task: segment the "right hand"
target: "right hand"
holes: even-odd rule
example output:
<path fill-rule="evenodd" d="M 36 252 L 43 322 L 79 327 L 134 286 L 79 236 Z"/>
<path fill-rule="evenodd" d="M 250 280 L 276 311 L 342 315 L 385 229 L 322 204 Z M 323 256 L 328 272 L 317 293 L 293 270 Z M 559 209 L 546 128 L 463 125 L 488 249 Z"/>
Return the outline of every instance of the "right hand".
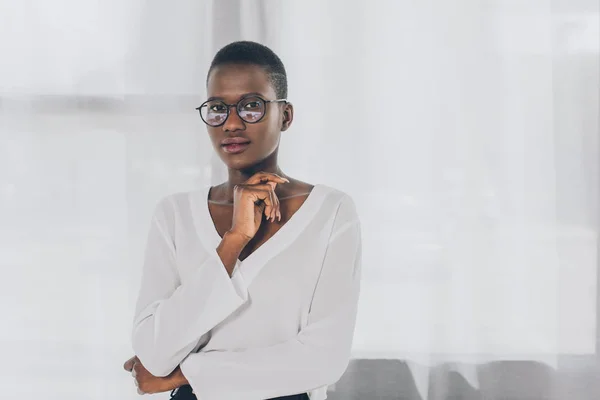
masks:
<path fill-rule="evenodd" d="M 135 363 L 138 362 L 140 362 L 138 357 L 137 356 L 133 356 L 124 363 L 123 367 L 126 371 L 131 372 Z"/>
<path fill-rule="evenodd" d="M 240 234 L 249 240 L 255 236 L 261 224 L 263 216 L 273 221 L 277 218 L 281 221 L 280 204 L 275 192 L 276 184 L 290 183 L 288 180 L 272 173 L 260 172 L 254 175 L 245 182 L 234 187 L 234 196 L 233 217 L 231 233 Z"/>

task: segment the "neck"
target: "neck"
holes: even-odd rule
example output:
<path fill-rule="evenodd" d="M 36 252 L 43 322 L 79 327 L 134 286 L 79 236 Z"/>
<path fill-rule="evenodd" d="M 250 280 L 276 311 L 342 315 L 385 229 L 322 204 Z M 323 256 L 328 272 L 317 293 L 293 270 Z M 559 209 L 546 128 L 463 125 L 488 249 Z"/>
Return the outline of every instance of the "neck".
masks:
<path fill-rule="evenodd" d="M 274 152 L 273 154 L 262 161 L 246 169 L 236 169 L 228 168 L 228 180 L 223 185 L 224 194 L 228 202 L 233 202 L 233 188 L 237 185 L 243 183 L 255 174 L 259 172 L 264 172 L 273 173 L 283 177 L 287 177 L 278 165 L 277 160 L 277 152 Z M 275 191 L 278 192 L 278 186 Z"/>

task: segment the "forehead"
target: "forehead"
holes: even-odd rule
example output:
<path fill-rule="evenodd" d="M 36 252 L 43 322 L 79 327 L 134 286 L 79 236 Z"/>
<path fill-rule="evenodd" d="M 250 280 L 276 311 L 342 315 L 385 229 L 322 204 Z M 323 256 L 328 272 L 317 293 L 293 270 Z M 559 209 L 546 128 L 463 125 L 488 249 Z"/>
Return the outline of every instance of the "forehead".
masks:
<path fill-rule="evenodd" d="M 248 93 L 259 93 L 268 98 L 275 98 L 275 92 L 269 80 L 268 75 L 264 69 L 258 65 L 246 64 L 226 64 L 215 67 L 210 73 L 207 85 L 207 91 L 208 97 L 218 97 L 230 101 L 235 101 L 240 97 Z"/>

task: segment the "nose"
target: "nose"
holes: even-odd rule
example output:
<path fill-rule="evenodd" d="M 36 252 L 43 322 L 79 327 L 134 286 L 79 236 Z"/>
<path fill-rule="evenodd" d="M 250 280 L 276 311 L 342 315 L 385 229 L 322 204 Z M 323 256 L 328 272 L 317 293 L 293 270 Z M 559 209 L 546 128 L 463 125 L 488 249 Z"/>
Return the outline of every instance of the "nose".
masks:
<path fill-rule="evenodd" d="M 231 131 L 244 130 L 245 129 L 245 125 L 243 121 L 238 115 L 236 105 L 229 105 L 229 114 L 225 122 L 222 127 L 225 132 Z M 230 108 L 233 107 L 233 110 Z"/>

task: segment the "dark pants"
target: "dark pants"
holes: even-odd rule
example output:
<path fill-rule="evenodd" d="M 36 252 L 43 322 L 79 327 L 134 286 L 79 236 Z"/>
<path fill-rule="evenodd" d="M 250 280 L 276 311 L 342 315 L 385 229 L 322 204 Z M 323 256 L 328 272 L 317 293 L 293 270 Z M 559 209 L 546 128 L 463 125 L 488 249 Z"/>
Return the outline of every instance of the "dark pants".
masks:
<path fill-rule="evenodd" d="M 173 400 L 197 400 L 196 396 L 192 393 L 192 389 L 190 385 L 184 385 L 178 388 L 176 393 L 170 398 Z M 308 394 L 304 393 L 303 394 L 299 394 L 268 399 L 265 400 L 309 400 Z"/>

